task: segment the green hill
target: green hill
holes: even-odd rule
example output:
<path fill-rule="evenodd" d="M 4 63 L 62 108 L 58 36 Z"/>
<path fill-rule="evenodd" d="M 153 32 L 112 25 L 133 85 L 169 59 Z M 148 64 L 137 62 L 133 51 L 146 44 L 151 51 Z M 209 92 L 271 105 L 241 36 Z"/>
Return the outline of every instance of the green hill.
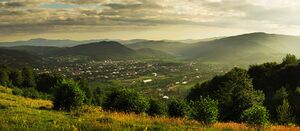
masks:
<path fill-rule="evenodd" d="M 193 60 L 197 59 L 203 62 L 214 62 L 236 64 L 248 64 L 259 63 L 267 61 L 278 61 L 288 53 L 294 54 L 300 57 L 300 38 L 295 36 L 262 33 L 258 32 L 259 33 L 253 33 L 234 36 L 228 37 L 222 37 L 209 40 L 205 40 L 195 43 L 191 43 L 189 44 L 181 42 L 175 41 L 139 41 L 125 46 L 135 49 L 148 48 L 157 50 L 165 52 L 171 54 L 175 56 Z"/>
<path fill-rule="evenodd" d="M 250 64 L 261 63 L 267 61 L 278 61 L 289 53 L 300 57 L 300 38 L 295 36 L 260 33 L 251 33 L 235 36 L 218 38 L 210 40 L 202 41 L 195 43 L 186 43 L 175 41 L 161 40 L 163 41 L 139 40 L 133 40 L 123 46 L 120 42 L 110 41 L 106 41 L 96 42 L 69 47 L 60 47 L 38 46 L 24 46 L 10 47 L 11 52 L 4 51 L 0 52 L 2 54 L 2 58 L 8 56 L 4 59 L 19 59 L 19 57 L 24 55 L 16 55 L 16 58 L 13 54 L 27 53 L 23 56 L 28 56 L 25 60 L 29 58 L 32 62 L 35 57 L 27 55 L 31 54 L 35 56 L 46 57 L 76 57 L 76 56 L 98 60 L 111 59 L 142 59 L 153 58 L 151 59 L 170 58 L 177 57 L 192 60 L 198 60 L 202 62 L 213 62 L 229 64 Z M 12 50 L 18 50 L 19 52 L 15 52 Z M 27 63 L 29 62 L 23 61 Z"/>
<path fill-rule="evenodd" d="M 115 59 L 127 58 L 134 54 L 135 52 L 135 51 L 120 44 L 120 43 L 112 41 L 101 41 L 103 42 L 98 42 L 80 45 L 72 47 L 68 47 L 61 50 L 52 54 L 55 56 L 85 56 L 100 59 L 110 59 L 117 58 Z"/>
<path fill-rule="evenodd" d="M 128 47 L 134 49 L 139 49 L 148 48 L 156 50 L 163 52 L 179 57 L 181 56 L 180 52 L 185 51 L 183 50 L 188 49 L 192 46 L 190 44 L 180 43 L 182 42 L 160 41 L 142 41 L 138 42 L 126 45 Z"/>
<path fill-rule="evenodd" d="M 78 45 L 86 43 L 96 42 L 101 40 L 86 40 L 82 41 L 68 40 L 52 40 L 40 38 L 35 38 L 37 39 L 32 39 L 24 41 L 7 42 L 0 42 L 0 47 L 5 47 L 22 46 L 50 46 L 65 47 L 69 47 Z"/>
<path fill-rule="evenodd" d="M 31 65 L 36 64 L 41 64 L 42 60 L 42 58 L 38 56 L 31 53 L 26 52 L 22 51 L 15 50 L 3 48 L 0 48 L 0 64 L 3 65 L 7 65 L 16 67 L 17 66 Z"/>
<path fill-rule="evenodd" d="M 13 46 L 15 47 L 11 47 L 7 48 L 10 49 L 22 51 L 35 54 L 41 56 L 48 56 L 53 54 L 59 51 L 63 50 L 63 48 L 52 46 Z"/>
<path fill-rule="evenodd" d="M 187 58 L 192 59 L 198 59 L 204 61 L 212 61 L 224 63 L 243 64 L 248 64 L 259 63 L 267 61 L 276 61 L 280 60 L 286 54 L 291 53 L 299 56 L 300 46 L 300 39 L 296 37 L 290 36 L 280 35 L 261 33 L 250 33 L 252 34 L 247 34 L 229 37 L 224 38 L 216 40 L 205 42 L 195 43 L 193 47 L 185 50 L 180 53 Z"/>
<path fill-rule="evenodd" d="M 42 46 L 18 46 L 6 48 L 8 49 L 17 50 L 21 52 L 24 52 L 47 58 L 48 57 L 72 57 L 81 56 L 99 60 L 108 59 L 126 59 L 130 58 L 132 59 L 153 58 L 172 58 L 173 56 L 167 53 L 157 50 L 148 48 L 144 48 L 135 50 L 127 47 L 117 42 L 113 41 L 100 41 L 102 42 L 97 42 L 79 45 L 72 47 L 66 47 Z"/>
<path fill-rule="evenodd" d="M 140 48 L 142 49 L 137 49 L 136 52 L 142 56 L 147 57 L 145 58 L 150 58 L 148 57 L 153 58 L 174 58 L 174 56 L 170 54 L 166 53 L 162 51 L 157 50 L 149 48 Z"/>

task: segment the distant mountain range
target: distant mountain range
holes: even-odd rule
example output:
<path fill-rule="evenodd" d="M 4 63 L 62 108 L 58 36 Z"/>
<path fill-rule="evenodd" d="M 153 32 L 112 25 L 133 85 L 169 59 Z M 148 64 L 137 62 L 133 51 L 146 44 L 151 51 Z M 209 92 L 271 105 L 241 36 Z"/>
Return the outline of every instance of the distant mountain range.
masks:
<path fill-rule="evenodd" d="M 180 42 L 158 41 L 151 41 L 137 42 L 126 46 L 134 49 L 145 48 L 150 48 L 158 50 L 172 54 L 176 56 L 194 60 L 196 59 L 200 61 L 209 62 L 227 63 L 234 64 L 248 64 L 259 63 L 267 61 L 278 61 L 288 53 L 294 54 L 300 57 L 300 38 L 295 36 L 282 35 L 274 34 L 270 34 L 260 32 L 256 33 L 253 33 L 227 37 L 218 38 L 210 40 L 197 42 L 196 43 L 188 44 Z"/>
<path fill-rule="evenodd" d="M 61 40 L 55 40 L 50 39 L 36 38 L 37 39 L 32 39 L 25 41 L 6 42 L 0 42 L 0 47 L 7 47 L 24 46 L 45 46 L 62 47 L 71 47 L 83 44 L 91 43 L 95 42 L 104 41 L 114 41 L 119 42 L 123 44 L 128 44 L 142 41 L 146 41 L 148 40 L 138 39 L 128 40 L 110 39 L 103 39 L 85 40 L 80 41 L 72 40 L 67 40 L 69 39 Z"/>
<path fill-rule="evenodd" d="M 81 56 L 99 60 L 110 59 L 129 59 L 160 58 L 168 58 L 166 59 L 177 57 L 183 58 L 189 60 L 198 60 L 204 62 L 212 62 L 232 64 L 248 64 L 259 63 L 267 61 L 278 61 L 288 53 L 294 54 L 300 57 L 300 38 L 296 36 L 260 33 L 249 33 L 251 34 L 246 34 L 228 37 L 215 38 L 196 41 L 192 40 L 182 41 L 173 41 L 167 40 L 155 41 L 139 39 L 122 41 L 123 40 L 107 41 L 100 40 L 96 42 L 92 40 L 90 41 L 84 41 L 60 40 L 56 41 L 54 40 L 38 39 L 22 42 L 15 42 L 11 45 L 23 45 L 3 48 L 0 50 L 1 58 L 6 57 L 13 58 L 15 54 L 17 60 L 21 56 L 27 56 L 33 59 L 37 59 L 51 57 L 60 57 L 64 56 L 68 57 Z M 87 42 L 87 44 L 79 44 L 83 42 Z M 24 44 L 24 43 L 31 43 L 28 45 Z"/>
<path fill-rule="evenodd" d="M 39 38 L 35 38 L 37 39 L 32 39 L 25 41 L 6 42 L 0 42 L 0 47 L 5 47 L 24 46 L 46 46 L 65 47 L 70 47 L 78 45 L 96 42 L 103 41 L 115 41 L 125 45 L 130 44 L 142 42 L 152 41 L 153 40 L 139 39 L 126 40 L 114 39 L 103 39 L 85 40 L 80 41 L 72 40 L 67 40 L 69 39 L 63 40 L 54 40 Z M 177 40 L 165 40 L 163 41 L 173 42 L 192 43 L 194 43 L 202 41 L 206 41 L 215 39 L 217 38 L 210 38 L 206 39 L 195 39 Z"/>
<path fill-rule="evenodd" d="M 300 57 L 300 40 L 298 37 L 292 36 L 272 34 L 260 33 L 249 33 L 251 34 L 246 34 L 219 39 L 211 41 L 195 43 L 192 48 L 187 49 L 179 53 L 189 59 L 199 59 L 205 61 L 215 61 L 223 63 L 246 63 L 244 64 L 253 63 L 259 63 L 267 61 L 278 61 L 288 53 L 294 54 Z"/>
<path fill-rule="evenodd" d="M 152 58 L 150 59 L 157 58 L 172 58 L 173 56 L 167 53 L 152 49 L 146 48 L 135 50 L 127 47 L 118 42 L 112 41 L 103 41 L 99 42 L 95 42 L 86 44 L 77 45 L 72 47 L 65 47 L 43 46 L 22 46 L 6 47 L 0 48 L 0 54 L 3 54 L 0 58 L 6 59 L 5 57 L 11 58 L 15 57 L 17 61 L 24 57 L 18 57 L 23 55 L 27 59 L 26 63 L 30 63 L 31 60 L 33 63 L 33 59 L 39 58 L 44 58 L 43 61 L 47 58 L 53 58 L 66 57 L 71 58 L 82 57 L 94 60 L 103 60 L 112 59 L 116 60 L 125 59 L 143 59 Z"/>

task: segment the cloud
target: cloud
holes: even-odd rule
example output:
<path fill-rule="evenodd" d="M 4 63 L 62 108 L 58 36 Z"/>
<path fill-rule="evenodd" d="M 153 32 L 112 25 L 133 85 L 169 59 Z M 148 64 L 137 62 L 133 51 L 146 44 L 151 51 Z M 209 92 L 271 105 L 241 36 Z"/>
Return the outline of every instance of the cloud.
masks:
<path fill-rule="evenodd" d="M 254 29 L 260 30 L 264 29 L 285 28 L 299 28 L 300 24 L 300 18 L 298 16 L 300 2 L 293 0 L 242 0 L 244 1 L 236 0 L 8 0 L 0 0 L 0 30 L 0 34 L 15 33 L 30 33 L 70 31 L 78 31 L 77 26 L 82 31 L 89 31 L 94 27 L 98 27 L 102 29 L 107 29 L 117 27 L 121 29 L 129 27 L 142 28 L 149 26 L 184 25 L 203 26 L 227 28 Z"/>

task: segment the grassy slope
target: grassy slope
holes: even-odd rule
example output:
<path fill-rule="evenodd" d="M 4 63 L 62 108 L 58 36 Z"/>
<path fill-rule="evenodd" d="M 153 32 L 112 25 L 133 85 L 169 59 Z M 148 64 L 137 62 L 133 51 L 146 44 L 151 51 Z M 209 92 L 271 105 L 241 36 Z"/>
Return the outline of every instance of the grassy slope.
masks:
<path fill-rule="evenodd" d="M 52 105 L 52 101 L 42 100 L 35 100 L 18 96 L 11 95 L 11 89 L 3 87 L 0 87 L 0 130 L 6 129 L 19 130 L 25 130 L 23 129 L 32 130 L 74 130 L 81 129 L 83 130 L 100 129 L 126 130 L 124 129 L 134 130 L 202 130 L 206 129 L 213 130 L 228 129 L 239 130 L 255 130 L 255 128 L 248 127 L 244 124 L 232 123 L 217 123 L 209 127 L 203 125 L 197 121 L 180 118 L 152 117 L 150 117 L 144 114 L 136 115 L 138 114 L 127 114 L 123 113 L 111 112 L 111 113 L 103 111 L 99 108 L 88 106 L 84 106 L 77 110 L 71 112 L 67 112 L 57 111 L 51 110 Z M 267 128 L 273 130 L 273 129 L 284 130 L 300 130 L 299 127 L 272 126 L 272 127 Z"/>

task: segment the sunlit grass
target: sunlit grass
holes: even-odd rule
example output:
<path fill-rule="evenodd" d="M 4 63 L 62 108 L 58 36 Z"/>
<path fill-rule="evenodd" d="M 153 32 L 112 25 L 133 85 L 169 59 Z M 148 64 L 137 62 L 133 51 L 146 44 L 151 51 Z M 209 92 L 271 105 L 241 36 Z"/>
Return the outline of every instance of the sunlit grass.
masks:
<path fill-rule="evenodd" d="M 209 126 L 203 124 L 197 121 L 184 118 L 154 117 L 152 117 L 145 114 L 124 113 L 116 112 L 109 112 L 103 111 L 100 107 L 83 105 L 81 108 L 75 109 L 70 112 L 56 111 L 51 109 L 53 105 L 51 101 L 31 99 L 13 95 L 11 93 L 11 89 L 2 87 L 0 87 L 0 130 L 4 129 L 19 130 L 75 130 L 79 129 L 84 130 L 103 130 L 107 129 L 110 130 L 258 130 L 261 128 L 255 127 L 250 127 L 245 124 L 235 123 L 231 122 L 225 123 L 219 123 Z M 299 126 L 269 126 L 263 130 L 300 130 Z"/>

